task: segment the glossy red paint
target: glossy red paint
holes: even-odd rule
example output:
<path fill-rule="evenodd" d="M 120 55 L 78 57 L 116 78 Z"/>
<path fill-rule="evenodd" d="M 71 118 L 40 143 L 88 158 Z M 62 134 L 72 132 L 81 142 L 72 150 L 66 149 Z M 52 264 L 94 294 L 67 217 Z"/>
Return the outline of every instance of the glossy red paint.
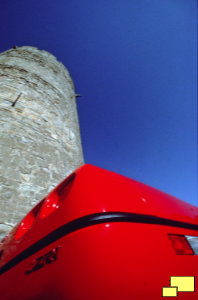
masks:
<path fill-rule="evenodd" d="M 139 300 L 148 299 L 157 300 L 162 298 L 162 287 L 169 285 L 170 276 L 195 276 L 195 293 L 181 293 L 177 296 L 181 299 L 198 299 L 198 255 L 177 255 L 168 234 L 180 236 L 198 236 L 198 208 L 176 198 L 133 180 L 106 170 L 89 165 L 84 165 L 76 171 L 72 181 L 64 180 L 50 195 L 59 195 L 61 201 L 55 197 L 56 208 L 43 218 L 41 216 L 45 206 L 45 199 L 32 210 L 29 215 L 34 215 L 34 221 L 26 232 L 17 239 L 15 238 L 20 225 L 16 226 L 1 246 L 0 272 L 4 270 L 0 276 L 0 300 L 50 300 L 54 299 L 83 300 Z M 75 222 L 79 218 L 95 214 L 107 214 L 112 212 L 133 214 L 133 216 L 146 216 L 144 221 L 136 222 L 122 221 L 108 219 L 103 223 L 95 223 L 90 226 L 81 226 L 77 226 Z M 155 221 L 156 216 L 158 220 L 170 219 L 173 223 L 167 224 L 148 223 L 149 218 Z M 189 228 L 174 225 L 174 221 L 178 224 L 188 223 L 195 227 Z M 67 231 L 63 224 L 73 224 L 72 231 Z"/>

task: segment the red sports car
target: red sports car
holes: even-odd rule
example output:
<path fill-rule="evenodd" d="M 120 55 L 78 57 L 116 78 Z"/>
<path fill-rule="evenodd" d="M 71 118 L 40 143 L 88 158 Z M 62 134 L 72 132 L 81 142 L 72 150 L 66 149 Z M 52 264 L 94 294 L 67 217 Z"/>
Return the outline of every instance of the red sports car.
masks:
<path fill-rule="evenodd" d="M 32 209 L 1 243 L 0 248 L 0 300 L 133 300 L 143 300 L 147 299 L 158 300 L 172 293 L 176 292 L 178 299 L 198 299 L 198 208 L 160 191 L 138 182 L 112 172 L 90 165 L 84 165 L 78 169 L 57 186 L 51 193 Z M 175 284 L 171 279 L 186 279 L 182 283 Z M 187 289 L 185 284 L 186 280 L 190 280 Z"/>

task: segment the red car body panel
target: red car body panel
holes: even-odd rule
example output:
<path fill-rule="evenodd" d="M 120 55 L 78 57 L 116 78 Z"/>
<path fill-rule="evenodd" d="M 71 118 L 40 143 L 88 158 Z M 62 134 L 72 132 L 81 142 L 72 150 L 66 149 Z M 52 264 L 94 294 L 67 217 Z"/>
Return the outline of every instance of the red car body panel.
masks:
<path fill-rule="evenodd" d="M 181 299 L 198 299 L 198 255 L 177 255 L 167 234 L 198 236 L 198 208 L 174 197 L 143 184 L 112 172 L 89 165 L 85 165 L 75 171 L 76 176 L 66 197 L 52 213 L 41 219 L 38 211 L 33 223 L 24 235 L 16 239 L 17 231 L 20 225 L 16 226 L 0 246 L 0 300 L 50 300 L 54 299 L 83 300 L 129 300 L 148 299 L 157 300 L 162 298 L 162 287 L 170 285 L 170 276 L 195 276 L 195 292 L 180 292 L 177 296 Z M 44 202 L 37 206 L 37 211 L 41 210 Z M 61 183 L 54 191 L 61 187 Z"/>

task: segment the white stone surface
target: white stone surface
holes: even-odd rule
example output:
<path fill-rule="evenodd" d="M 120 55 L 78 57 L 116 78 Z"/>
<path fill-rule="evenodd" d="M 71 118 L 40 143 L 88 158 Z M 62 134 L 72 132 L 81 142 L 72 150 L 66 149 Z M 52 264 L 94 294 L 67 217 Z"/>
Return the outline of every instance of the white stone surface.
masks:
<path fill-rule="evenodd" d="M 16 224 L 30 209 L 34 204 L 40 200 L 54 187 L 70 173 L 79 166 L 83 164 L 83 158 L 76 104 L 75 93 L 73 83 L 67 70 L 62 63 L 58 62 L 54 56 L 45 51 L 41 51 L 33 47 L 22 47 L 9 50 L 0 54 L 0 166 L 0 175 L 1 179 L 0 194 L 0 224 Z M 15 100 L 16 104 L 12 106 Z"/>

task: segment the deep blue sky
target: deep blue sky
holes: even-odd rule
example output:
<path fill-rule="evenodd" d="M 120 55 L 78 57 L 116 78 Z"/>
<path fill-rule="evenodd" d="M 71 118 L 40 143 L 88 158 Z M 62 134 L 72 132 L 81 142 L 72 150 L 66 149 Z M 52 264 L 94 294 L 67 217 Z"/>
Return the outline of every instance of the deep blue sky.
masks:
<path fill-rule="evenodd" d="M 50 52 L 66 65 L 73 79 L 77 93 L 82 94 L 82 98 L 77 98 L 78 108 L 85 162 L 93 164 L 122 174 L 162 190 L 193 204 L 198 206 L 197 187 L 197 41 L 197 0 L 191 0 L 75 0 L 8 0 L 0 2 L 0 51 L 4 51 L 14 46 L 32 45 Z"/>

